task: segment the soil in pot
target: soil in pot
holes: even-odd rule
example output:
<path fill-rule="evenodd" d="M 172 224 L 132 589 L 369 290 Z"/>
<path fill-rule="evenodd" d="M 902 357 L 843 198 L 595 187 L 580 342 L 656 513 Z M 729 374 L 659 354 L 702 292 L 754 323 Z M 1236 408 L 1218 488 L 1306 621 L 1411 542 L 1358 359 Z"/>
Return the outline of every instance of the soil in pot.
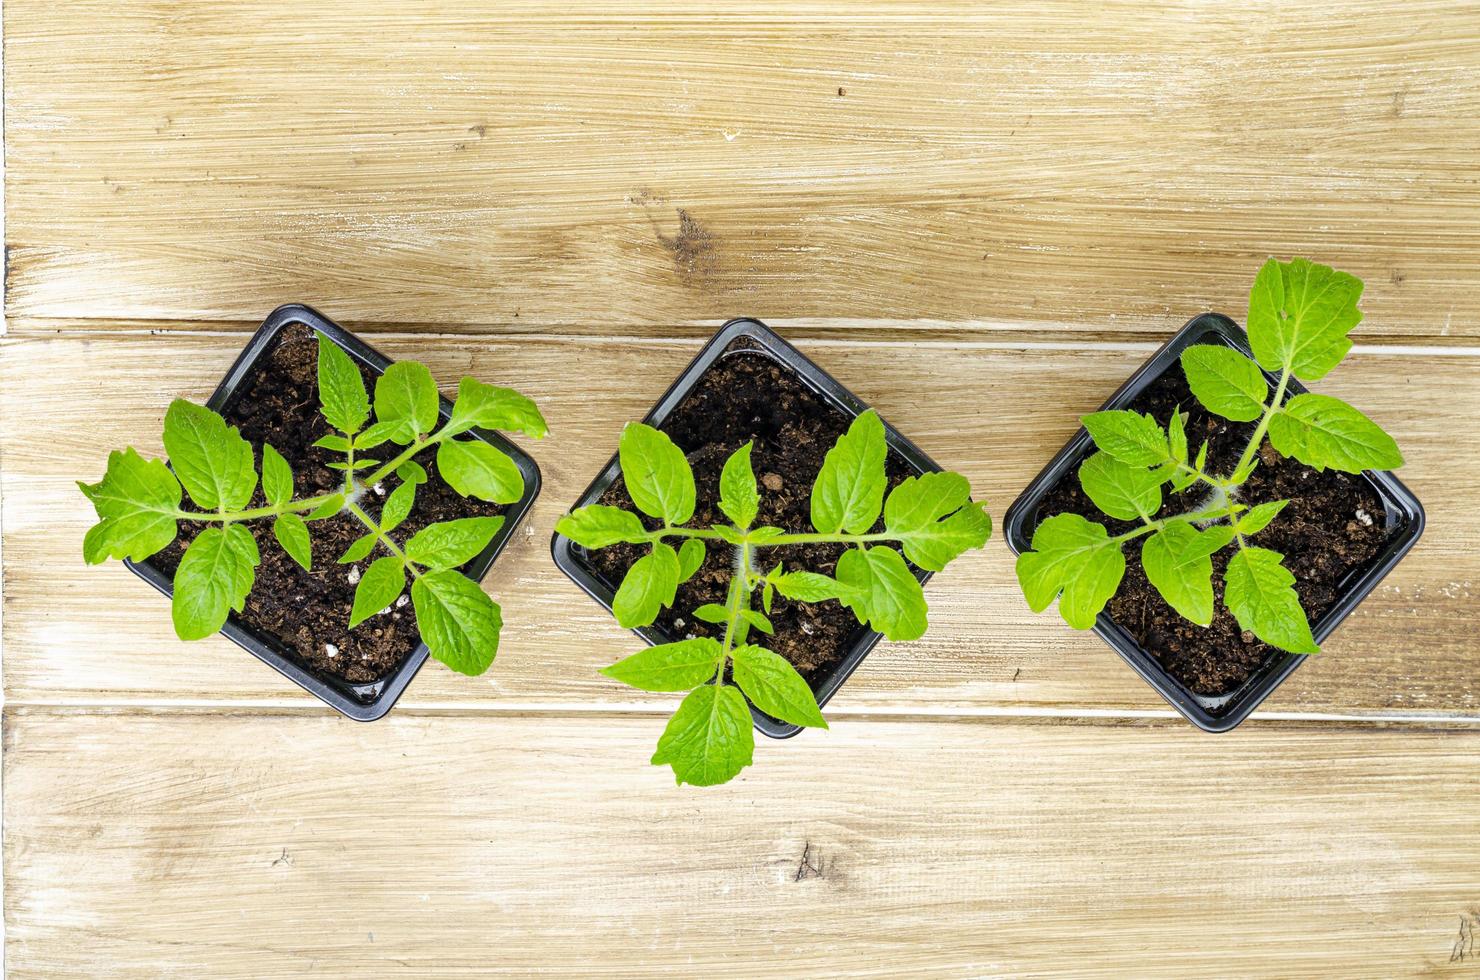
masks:
<path fill-rule="evenodd" d="M 687 456 L 696 480 L 697 504 L 690 526 L 700 527 L 729 521 L 718 508 L 718 481 L 724 463 L 731 453 L 753 439 L 752 463 L 760 491 L 760 510 L 755 526 L 774 525 L 791 532 L 810 532 L 810 492 L 825 455 L 850 424 L 851 417 L 804 385 L 794 374 L 768 356 L 746 349 L 743 339 L 730 346 L 659 426 Z M 851 612 L 836 602 L 801 603 L 776 595 L 770 615 L 776 634 L 756 639 L 792 663 L 814 687 L 835 668 L 866 630 Z M 695 620 L 691 611 L 707 603 L 724 604 L 732 570 L 733 548 L 711 542 L 701 569 L 678 589 L 675 603 L 658 617 L 654 627 L 673 639 L 704 636 L 722 639 L 723 626 Z M 834 543 L 765 548 L 758 557 L 767 569 L 782 561 L 787 567 L 832 575 L 845 547 Z M 631 565 L 649 550 L 641 546 L 617 545 L 584 554 L 587 565 L 614 590 Z M 620 475 L 598 502 L 637 512 Z M 916 471 L 892 448 L 885 464 L 891 488 Z M 662 522 L 642 517 L 649 529 Z"/>
<path fill-rule="evenodd" d="M 305 572 L 276 542 L 268 520 L 248 523 L 262 554 L 255 584 L 237 619 L 279 651 L 323 678 L 359 685 L 376 682 L 397 668 L 419 644 L 419 634 L 407 594 L 389 609 L 348 630 L 358 575 L 385 552 L 380 544 L 364 560 L 347 566 L 336 560 L 366 530 L 354 516 L 343 514 L 311 523 L 312 571 Z M 332 431 L 319 412 L 316 333 L 302 324 L 293 324 L 281 330 L 271 351 L 259 360 L 254 374 L 245 379 L 221 414 L 258 450 L 264 441 L 276 448 L 293 468 L 296 496 L 303 497 L 332 492 L 340 486 L 342 474 L 325 466 L 343 456 L 311 444 Z M 438 476 L 433 451 L 415 457 L 430 477 L 417 491 L 413 513 L 396 530 L 402 540 L 431 523 L 460 518 L 502 514 L 506 507 L 460 496 Z M 180 538 L 147 562 L 172 578 L 184 551 L 203 526 L 182 522 Z M 399 480 L 391 475 L 360 502 L 375 516 Z M 362 377 L 371 392 L 376 375 L 361 366 Z M 265 505 L 260 486 L 251 506 Z"/>
<path fill-rule="evenodd" d="M 1363 477 L 1331 471 L 1321 472 L 1275 452 L 1267 441 L 1261 446 L 1258 466 L 1241 491 L 1239 500 L 1248 505 L 1287 498 L 1291 502 L 1253 542 L 1284 554 L 1302 604 L 1312 624 L 1336 602 L 1347 577 L 1373 563 L 1385 539 L 1385 509 L 1377 493 Z M 1216 697 L 1234 692 L 1269 658 L 1286 655 L 1243 631 L 1222 602 L 1223 571 L 1234 549 L 1226 549 L 1213 556 L 1216 615 L 1207 629 L 1190 623 L 1174 612 L 1147 579 L 1138 562 L 1129 560 L 1124 580 L 1105 611 L 1159 662 L 1167 673 L 1197 695 Z M 1205 411 L 1192 395 L 1180 367 L 1172 367 L 1127 406 L 1165 423 L 1177 407 L 1189 414 L 1186 429 L 1193 452 L 1207 439 L 1209 473 L 1231 472 L 1256 423 L 1234 423 Z M 1044 495 L 1040 519 L 1067 511 L 1104 524 L 1112 536 L 1132 529 L 1137 525 L 1108 517 L 1096 508 L 1079 486 L 1076 466 Z M 1181 494 L 1167 494 L 1159 517 L 1195 509 L 1208 488 L 1198 485 Z"/>

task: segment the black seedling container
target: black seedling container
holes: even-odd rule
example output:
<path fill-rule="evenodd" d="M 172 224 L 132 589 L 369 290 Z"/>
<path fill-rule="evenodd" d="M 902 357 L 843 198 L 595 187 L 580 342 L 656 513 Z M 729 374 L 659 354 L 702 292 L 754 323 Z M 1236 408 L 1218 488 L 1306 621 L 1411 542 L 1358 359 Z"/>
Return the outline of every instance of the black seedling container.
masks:
<path fill-rule="evenodd" d="M 752 319 L 735 319 L 725 324 L 697 355 L 642 421 L 658 429 L 712 365 L 727 354 L 759 354 L 769 357 L 851 420 L 869 407 L 763 323 Z M 552 552 L 556 565 L 581 588 L 610 611 L 615 593 L 614 587 L 595 573 L 586 559 L 588 552 L 557 532 L 552 538 Z M 836 668 L 822 678 L 814 690 L 819 706 L 824 706 L 883 637 L 877 631 L 863 630 Z M 941 467 L 885 421 L 886 440 L 890 450 L 916 474 L 941 471 Z M 572 506 L 572 510 L 596 503 L 621 472 L 619 456 L 615 455 Z M 755 728 L 771 738 L 789 738 L 802 729 L 774 718 L 750 706 Z M 681 640 L 652 626 L 632 630 L 642 639 L 653 645 Z M 923 585 L 932 573 L 913 569 Z M 727 352 L 728 347 L 743 338 L 743 345 Z"/>
<path fill-rule="evenodd" d="M 1216 697 L 1198 696 L 1164 671 L 1159 662 L 1103 611 L 1092 629 L 1188 720 L 1207 732 L 1226 732 L 1237 726 L 1307 658 L 1303 655 L 1283 653 L 1271 657 L 1235 691 Z M 1368 471 L 1362 474 L 1384 503 L 1387 537 L 1380 552 L 1367 567 L 1354 570 L 1341 585 L 1341 595 L 1331 608 L 1312 625 L 1314 639 L 1321 644 L 1418 541 L 1425 523 L 1424 511 L 1416 497 L 1401 481 L 1388 472 Z M 1195 344 L 1222 344 L 1252 357 L 1245 331 L 1224 315 L 1206 313 L 1191 320 L 1125 382 L 1100 409 L 1124 409 L 1165 372 L 1178 369 L 1182 350 Z M 1004 536 L 1015 555 L 1029 549 L 1044 498 L 1061 479 L 1070 478 L 1095 448 L 1087 431 L 1082 427 L 1008 509 L 1004 521 Z M 1308 391 L 1293 376 L 1288 383 L 1290 396 Z M 1264 372 L 1272 389 L 1279 380 Z"/>
<path fill-rule="evenodd" d="M 220 633 L 347 717 L 363 722 L 382 718 L 393 706 L 430 655 L 426 643 L 419 643 L 409 656 L 387 676 L 366 685 L 313 675 L 268 638 L 247 626 L 233 612 Z M 260 359 L 269 352 L 279 331 L 298 322 L 325 336 L 376 375 L 382 374 L 392 361 L 309 306 L 290 304 L 275 309 L 257 330 L 206 404 L 208 408 L 221 412 L 243 381 L 256 373 Z M 524 496 L 505 510 L 505 522 L 485 550 L 468 565 L 464 573 L 475 581 L 481 580 L 503 549 L 540 490 L 540 473 L 533 459 L 497 433 L 474 428 L 468 434 L 506 452 L 515 463 L 525 482 Z M 166 596 L 172 596 L 172 580 L 148 562 L 124 561 L 127 567 Z M 440 398 L 441 419 L 449 418 L 453 403 Z"/>

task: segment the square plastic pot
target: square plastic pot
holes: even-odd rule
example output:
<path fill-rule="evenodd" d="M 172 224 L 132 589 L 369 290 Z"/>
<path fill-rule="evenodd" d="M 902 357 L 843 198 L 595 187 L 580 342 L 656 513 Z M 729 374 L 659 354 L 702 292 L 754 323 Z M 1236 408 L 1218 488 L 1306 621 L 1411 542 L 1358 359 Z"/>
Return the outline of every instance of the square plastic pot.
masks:
<path fill-rule="evenodd" d="M 720 358 L 737 354 L 759 354 L 770 358 L 851 420 L 869 407 L 763 323 L 753 319 L 736 319 L 724 324 L 641 421 L 660 430 L 666 420 L 702 377 Z M 616 589 L 595 573 L 586 556 L 590 553 L 558 533 L 552 538 L 552 552 L 556 565 L 581 588 L 610 611 Z M 874 630 L 863 630 L 836 667 L 820 679 L 814 690 L 819 706 L 825 706 L 883 636 Z M 884 425 L 888 447 L 916 474 L 941 471 L 939 465 L 885 421 Z M 572 505 L 572 510 L 596 503 L 621 473 L 619 456 L 614 454 L 606 466 Z M 802 729 L 774 718 L 751 706 L 755 729 L 772 738 L 789 738 Z M 634 633 L 652 645 L 680 640 L 653 626 L 634 629 Z M 931 577 L 930 573 L 916 568 L 915 575 L 923 585 Z M 734 352 L 726 350 L 737 341 L 743 342 Z"/>
<path fill-rule="evenodd" d="M 1176 710 L 1205 732 L 1227 732 L 1239 724 L 1304 662 L 1307 656 L 1287 653 L 1272 656 L 1236 690 L 1214 698 L 1195 694 L 1168 674 L 1158 660 L 1102 611 L 1092 629 Z M 1384 504 L 1387 536 L 1379 553 L 1366 567 L 1354 570 L 1340 586 L 1337 602 L 1311 626 L 1315 641 L 1323 643 L 1417 542 L 1425 524 L 1424 510 L 1412 491 L 1389 472 L 1366 471 L 1362 475 Z M 1169 370 L 1178 370 L 1181 351 L 1194 344 L 1222 344 L 1252 357 L 1245 331 L 1225 316 L 1208 312 L 1189 321 L 1100 407 L 1104 410 L 1126 408 L 1149 386 Z M 1060 480 L 1073 477 L 1079 466 L 1095 449 L 1088 432 L 1082 427 L 1008 509 L 1004 522 L 1004 536 L 1015 555 L 1029 549 L 1044 498 Z M 1288 385 L 1291 396 L 1308 390 L 1293 377 Z M 1279 380 L 1265 372 L 1267 383 L 1274 388 Z"/>
<path fill-rule="evenodd" d="M 266 635 L 251 629 L 233 612 L 220 633 L 338 712 L 358 721 L 372 721 L 383 717 L 393 706 L 430 655 L 423 641 L 389 674 L 373 683 L 357 684 L 313 674 L 289 656 Z M 254 334 L 206 404 L 218 413 L 228 404 L 243 381 L 256 373 L 261 360 L 271 349 L 279 331 L 292 324 L 300 322 L 333 342 L 378 377 L 392 362 L 369 345 L 310 307 L 291 303 L 273 311 Z M 463 574 L 479 582 L 500 554 L 540 491 L 540 473 L 533 459 L 498 433 L 475 429 L 467 433 L 509 454 L 525 480 L 525 494 L 505 511 L 505 523 L 486 548 L 466 568 Z M 172 595 L 172 580 L 148 562 L 124 561 L 127 567 L 167 597 Z M 440 412 L 442 420 L 449 418 L 453 403 L 441 397 Z"/>

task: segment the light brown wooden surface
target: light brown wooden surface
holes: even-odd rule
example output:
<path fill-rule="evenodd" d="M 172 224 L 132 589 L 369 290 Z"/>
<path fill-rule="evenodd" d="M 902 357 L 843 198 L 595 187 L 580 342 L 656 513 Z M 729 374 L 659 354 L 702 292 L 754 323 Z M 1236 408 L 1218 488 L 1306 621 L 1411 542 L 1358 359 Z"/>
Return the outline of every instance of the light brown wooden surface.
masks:
<path fill-rule="evenodd" d="M 227 3 L 8 0 L 5 6 L 6 335 L 0 342 L 0 639 L 3 643 L 6 969 L 15 977 L 582 974 L 1394 977 L 1480 974 L 1480 671 L 1480 524 L 1474 462 L 1480 425 L 1480 9 L 1469 3 L 1342 1 L 1321 8 L 1188 2 L 801 2 Z M 746 314 L 768 320 L 1002 511 L 1077 425 L 1172 329 L 1205 308 L 1241 316 L 1252 271 L 1269 254 L 1308 254 L 1367 280 L 1357 352 L 1318 387 L 1356 402 L 1397 436 L 1431 525 L 1422 543 L 1335 636 L 1239 731 L 1215 739 L 1187 727 L 1098 640 L 1026 611 L 1000 539 L 931 582 L 932 630 L 921 642 L 881 645 L 828 708 L 834 729 L 757 747 L 756 764 L 727 788 L 682 791 L 647 760 L 672 699 L 626 690 L 594 673 L 637 642 L 552 568 L 550 526 L 720 320 Z M 342 721 L 224 640 L 178 643 L 161 600 L 120 566 L 85 568 L 79 551 L 89 512 L 72 481 L 97 478 L 109 449 L 131 443 L 153 454 L 168 400 L 205 397 L 268 309 L 309 301 L 394 356 L 424 359 L 446 385 L 466 372 L 537 396 L 553 429 L 533 450 L 546 484 L 524 530 L 485 582 L 509 623 L 497 665 L 472 681 L 430 664 L 387 720 L 368 727 Z"/>

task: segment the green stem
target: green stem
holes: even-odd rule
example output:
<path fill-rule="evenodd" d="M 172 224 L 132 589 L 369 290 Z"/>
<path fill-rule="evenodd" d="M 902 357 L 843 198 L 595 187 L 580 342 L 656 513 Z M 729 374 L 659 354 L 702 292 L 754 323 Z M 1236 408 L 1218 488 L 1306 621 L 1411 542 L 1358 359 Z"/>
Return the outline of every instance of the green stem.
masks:
<path fill-rule="evenodd" d="M 700 538 L 707 540 L 726 540 L 718 532 L 708 529 L 698 529 L 675 526 L 669 526 L 650 532 L 647 537 L 647 542 L 655 542 L 667 537 Z"/>
<path fill-rule="evenodd" d="M 412 572 L 413 576 L 419 578 L 422 574 L 404 552 L 379 525 L 374 519 L 355 502 L 349 501 L 345 507 L 368 529 L 375 534 L 378 541 L 382 544 L 395 556 L 401 560 L 404 566 Z"/>
<path fill-rule="evenodd" d="M 1229 503 L 1222 506 L 1202 511 L 1186 513 L 1153 520 L 1142 518 L 1146 521 L 1142 526 L 1110 539 L 1115 543 L 1131 540 L 1153 531 L 1159 531 L 1171 522 L 1184 522 L 1193 523 L 1232 516 L 1245 509 L 1241 504 Z"/>
<path fill-rule="evenodd" d="M 886 532 L 856 535 L 845 534 L 799 533 L 779 535 L 761 542 L 756 542 L 753 547 L 770 547 L 816 543 L 862 544 L 866 543 L 898 540 L 897 537 Z"/>
<path fill-rule="evenodd" d="M 750 589 L 747 583 L 750 573 L 751 546 L 747 544 L 737 545 L 739 552 L 736 572 L 731 579 L 726 603 L 727 613 L 726 626 L 722 646 L 722 652 L 713 682 L 716 686 L 723 683 L 724 670 L 737 638 L 742 614 L 749 608 Z"/>
<path fill-rule="evenodd" d="M 1282 373 L 1273 398 L 1264 413 L 1250 440 L 1233 471 L 1234 475 L 1241 472 L 1250 462 L 1261 446 L 1271 420 L 1281 410 L 1291 373 L 1290 365 L 1286 365 Z M 1229 481 L 1225 480 L 1225 485 L 1231 485 Z"/>

